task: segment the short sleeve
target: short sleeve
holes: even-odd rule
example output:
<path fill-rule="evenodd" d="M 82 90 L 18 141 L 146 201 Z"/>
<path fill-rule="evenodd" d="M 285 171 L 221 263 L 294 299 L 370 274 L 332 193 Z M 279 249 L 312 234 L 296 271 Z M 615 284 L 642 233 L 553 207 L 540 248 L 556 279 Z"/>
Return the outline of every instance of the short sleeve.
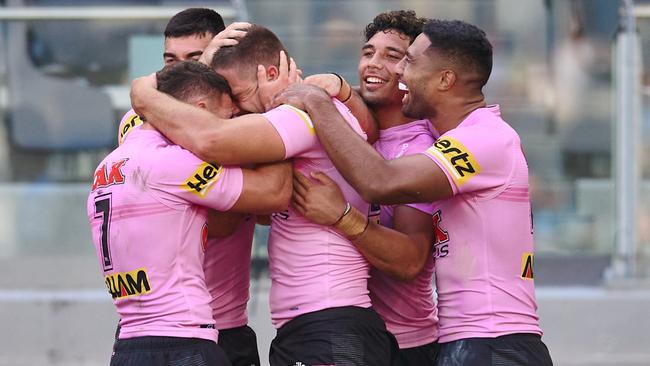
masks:
<path fill-rule="evenodd" d="M 318 139 L 315 133 L 314 127 L 310 117 L 306 112 L 289 105 L 282 105 L 274 109 L 263 114 L 263 115 L 273 126 L 282 138 L 285 148 L 285 159 L 294 157 L 315 158 L 319 158 L 324 156 L 324 152 Z M 333 102 L 339 113 L 357 134 L 365 140 L 367 136 L 362 130 L 357 120 L 351 113 L 344 104 L 333 98 Z"/>
<path fill-rule="evenodd" d="M 162 196 L 176 204 L 190 203 L 221 211 L 227 211 L 238 201 L 243 189 L 243 174 L 241 168 L 237 166 L 223 166 L 203 161 L 189 152 L 177 146 L 171 146 L 157 158 L 155 178 L 148 183 Z"/>
<path fill-rule="evenodd" d="M 423 153 L 444 171 L 455 194 L 466 193 L 482 190 L 498 188 L 505 185 L 510 178 L 514 166 L 513 139 L 506 135 L 491 134 L 484 129 L 474 128 L 457 128 L 441 136 Z"/>
<path fill-rule="evenodd" d="M 282 105 L 263 114 L 263 115 L 273 126 L 279 134 L 285 146 L 285 159 L 301 156 L 304 156 L 315 149 L 319 144 L 312 122 L 308 114 L 301 110 L 289 105 Z"/>

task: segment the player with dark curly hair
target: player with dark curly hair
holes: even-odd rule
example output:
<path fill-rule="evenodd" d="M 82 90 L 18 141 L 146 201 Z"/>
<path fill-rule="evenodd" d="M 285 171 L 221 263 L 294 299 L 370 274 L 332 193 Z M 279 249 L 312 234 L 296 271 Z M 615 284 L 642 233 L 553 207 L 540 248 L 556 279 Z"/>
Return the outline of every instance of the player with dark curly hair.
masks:
<path fill-rule="evenodd" d="M 437 354 L 437 308 L 433 298 L 431 280 L 434 269 L 433 253 L 435 204 L 411 204 L 407 205 L 373 205 L 369 216 L 378 220 L 384 228 L 383 234 L 353 241 L 357 248 L 373 266 L 368 284 L 373 307 L 384 320 L 389 331 L 395 335 L 400 349 L 396 356 L 395 365 L 414 365 L 433 364 Z M 413 10 L 396 10 L 379 14 L 365 28 L 365 41 L 362 46 L 358 67 L 359 83 L 358 94 L 351 95 L 348 103 L 355 109 L 359 108 L 358 99 L 363 101 L 372 114 L 379 128 L 379 136 L 373 147 L 387 160 L 424 151 L 434 143 L 429 121 L 423 119 L 415 120 L 402 114 L 402 99 L 405 92 L 398 89 L 399 79 L 396 67 L 405 54 L 408 47 L 422 31 L 426 19 L 418 17 Z M 296 173 L 295 194 L 300 194 L 309 207 L 305 207 L 305 216 L 319 223 L 331 223 L 340 212 L 322 212 L 332 206 L 327 203 L 343 199 L 337 188 L 325 175 L 317 175 L 317 183 Z M 322 83 L 326 81 L 334 87 L 332 95 L 345 94 L 336 89 L 338 80 L 330 74 L 307 78 L 306 82 Z M 341 86 L 345 87 L 345 81 L 340 81 Z"/>
<path fill-rule="evenodd" d="M 483 89 L 489 78 L 492 66 L 492 47 L 484 32 L 476 26 L 461 21 L 429 20 L 395 68 L 407 92 L 402 101 L 404 115 L 413 118 L 427 118 L 441 135 L 430 147 L 420 153 L 388 161 L 362 140 L 355 136 L 335 108 L 328 93 L 311 85 L 300 84 L 288 87 L 276 99 L 276 103 L 288 103 L 309 113 L 320 141 L 341 174 L 367 201 L 388 204 L 431 202 L 436 203 L 434 252 L 439 315 L 438 332 L 440 348 L 435 366 L 474 366 L 505 365 L 548 366 L 553 364 L 548 351 L 541 338 L 533 278 L 534 246 L 527 164 L 518 134 L 502 119 L 498 105 L 487 105 Z M 358 248 L 383 234 L 381 226 L 371 223 L 352 240 Z M 344 201 L 330 200 L 331 212 L 341 212 L 346 206 Z M 366 221 L 352 210 L 355 218 L 347 221 L 349 226 L 365 225 Z"/>

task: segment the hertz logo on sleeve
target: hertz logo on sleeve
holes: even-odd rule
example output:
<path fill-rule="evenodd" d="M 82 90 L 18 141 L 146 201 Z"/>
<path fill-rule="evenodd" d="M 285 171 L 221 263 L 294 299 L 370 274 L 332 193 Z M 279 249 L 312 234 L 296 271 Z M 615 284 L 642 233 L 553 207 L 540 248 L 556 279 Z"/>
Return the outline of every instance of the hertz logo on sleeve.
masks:
<path fill-rule="evenodd" d="M 213 164 L 204 162 L 195 171 L 191 177 L 186 180 L 181 186 L 181 188 L 194 194 L 202 198 L 204 198 L 218 180 L 223 170 L 223 166 L 218 166 Z"/>
<path fill-rule="evenodd" d="M 447 167 L 447 169 L 452 175 L 457 186 L 461 186 L 474 176 L 480 172 L 480 166 L 476 160 L 466 147 L 457 140 L 450 137 L 442 137 L 435 142 L 427 151 L 434 156 Z"/>
<path fill-rule="evenodd" d="M 105 283 L 111 296 L 115 300 L 133 296 L 138 296 L 149 293 L 151 290 L 150 281 L 149 283 L 147 272 L 145 268 L 141 268 L 130 272 L 121 272 L 112 274 L 105 276 Z"/>

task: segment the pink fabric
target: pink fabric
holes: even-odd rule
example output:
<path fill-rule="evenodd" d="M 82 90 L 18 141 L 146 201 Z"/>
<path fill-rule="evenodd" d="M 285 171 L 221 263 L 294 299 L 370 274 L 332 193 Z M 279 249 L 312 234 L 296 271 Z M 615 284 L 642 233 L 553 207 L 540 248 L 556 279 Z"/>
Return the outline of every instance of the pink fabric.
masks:
<path fill-rule="evenodd" d="M 412 282 L 404 282 L 395 280 L 375 268 L 371 268 L 371 277 L 368 284 L 373 307 L 384 320 L 389 331 L 395 335 L 400 348 L 411 348 L 428 344 L 437 340 L 437 308 L 434 302 L 432 285 L 434 268 L 433 250 L 422 271 Z M 433 144 L 434 140 L 431 134 L 428 120 L 421 120 L 380 131 L 379 139 L 373 146 L 385 159 L 390 160 L 405 156 L 423 152 Z M 393 206 L 381 206 L 380 222 L 384 226 L 393 228 Z M 430 215 L 434 213 L 435 209 L 433 204 L 411 204 L 407 205 Z"/>
<path fill-rule="evenodd" d="M 349 306 L 370 307 L 367 285 L 369 270 L 369 264 L 350 242 L 331 228 L 312 223 L 291 208 L 287 211 L 272 215 L 272 222 L 269 240 L 269 261 L 272 284 L 270 292 L 270 304 L 273 325 L 277 328 L 299 315 L 333 307 Z M 284 143 L 286 151 L 286 158 L 292 158 L 294 169 L 308 176 L 311 172 L 322 171 L 338 183 L 348 201 L 362 212 L 368 212 L 369 205 L 353 190 L 336 170 L 316 137 L 311 121 L 305 113 L 289 106 L 281 106 L 264 114 L 280 135 Z M 335 101 L 337 108 L 357 134 L 366 138 L 357 121 L 342 103 Z"/>
<path fill-rule="evenodd" d="M 228 329 L 242 326 L 248 324 L 247 304 L 250 297 L 249 292 L 252 244 L 255 226 L 255 216 L 249 215 L 230 237 L 209 240 L 205 255 L 204 265 L 206 285 L 212 296 L 212 313 L 217 329 Z"/>
<path fill-rule="evenodd" d="M 454 196 L 439 203 L 439 209 L 434 216 L 436 227 L 436 280 L 438 296 L 440 343 L 471 337 L 494 337 L 515 333 L 529 333 L 542 334 L 538 321 L 532 271 L 532 256 L 534 252 L 528 178 L 528 166 L 523 154 L 519 137 L 513 129 L 501 119 L 498 105 L 475 110 L 456 128 L 445 133 L 424 153 L 444 171 L 453 189 Z"/>
<path fill-rule="evenodd" d="M 210 306 L 211 297 L 206 287 L 203 269 L 204 250 L 207 239 L 207 209 L 229 210 L 242 192 L 242 171 L 237 167 L 218 167 L 205 163 L 181 147 L 172 144 L 157 131 L 139 128 L 130 133 L 129 138 L 101 162 L 95 174 L 92 191 L 89 195 L 87 206 L 93 241 L 107 285 L 115 293 L 114 302 L 120 318 L 120 338 L 147 336 L 197 337 L 217 341 L 217 330 L 199 326 L 214 323 Z M 103 247 L 108 249 L 110 260 L 106 262 Z M 102 240 L 102 233 L 106 233 L 106 246 Z"/>

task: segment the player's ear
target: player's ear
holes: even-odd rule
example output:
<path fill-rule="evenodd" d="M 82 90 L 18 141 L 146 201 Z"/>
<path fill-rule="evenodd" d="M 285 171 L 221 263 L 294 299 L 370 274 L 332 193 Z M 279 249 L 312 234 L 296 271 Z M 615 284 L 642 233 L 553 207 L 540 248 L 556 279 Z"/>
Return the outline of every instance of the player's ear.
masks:
<path fill-rule="evenodd" d="M 202 109 L 207 109 L 207 106 L 205 101 L 201 100 L 196 103 L 196 106 Z"/>
<path fill-rule="evenodd" d="M 267 81 L 272 81 L 278 78 L 279 74 L 279 68 L 273 65 L 269 65 L 266 70 L 267 76 Z"/>
<path fill-rule="evenodd" d="M 438 86 L 439 90 L 446 91 L 450 89 L 451 89 L 456 82 L 456 74 L 453 70 L 449 69 L 445 69 L 447 70 L 442 70 L 439 75 L 439 82 Z"/>

